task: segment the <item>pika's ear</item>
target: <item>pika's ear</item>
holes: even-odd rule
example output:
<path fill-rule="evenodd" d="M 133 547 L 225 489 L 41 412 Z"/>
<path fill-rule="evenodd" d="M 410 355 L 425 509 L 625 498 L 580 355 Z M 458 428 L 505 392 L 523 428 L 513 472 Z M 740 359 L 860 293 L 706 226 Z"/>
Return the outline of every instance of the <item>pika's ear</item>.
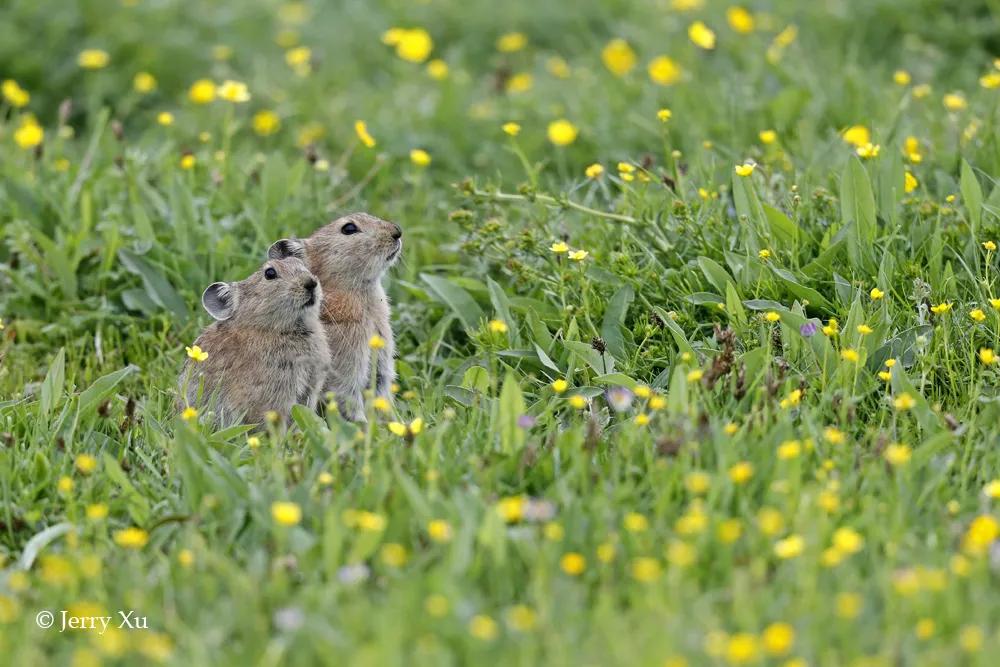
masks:
<path fill-rule="evenodd" d="M 236 293 L 229 284 L 222 282 L 216 282 L 209 286 L 204 292 L 202 298 L 203 306 L 210 315 L 217 320 L 225 320 L 230 318 L 234 314 L 236 303 Z"/>
<path fill-rule="evenodd" d="M 269 248 L 268 255 L 268 259 L 282 259 L 293 256 L 303 260 L 305 259 L 305 247 L 303 242 L 298 239 L 282 239 L 277 241 Z"/>

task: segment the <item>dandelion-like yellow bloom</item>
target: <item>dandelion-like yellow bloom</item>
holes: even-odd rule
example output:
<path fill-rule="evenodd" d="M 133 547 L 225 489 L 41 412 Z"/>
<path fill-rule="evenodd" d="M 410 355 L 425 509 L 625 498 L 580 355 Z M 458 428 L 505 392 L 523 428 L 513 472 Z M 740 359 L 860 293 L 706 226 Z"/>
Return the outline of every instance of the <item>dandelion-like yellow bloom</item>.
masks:
<path fill-rule="evenodd" d="M 589 252 L 585 250 L 576 250 L 568 252 L 568 257 L 570 260 L 580 262 L 584 260 L 589 256 Z"/>
<path fill-rule="evenodd" d="M 770 250 L 765 248 L 758 251 L 758 257 L 761 261 L 765 261 L 765 262 L 771 258 L 772 254 Z"/>
<path fill-rule="evenodd" d="M 194 407 L 188 406 L 182 411 L 181 416 L 182 420 L 189 422 L 197 419 L 198 415 L 198 411 Z"/>
<path fill-rule="evenodd" d="M 277 113 L 271 110 L 260 110 L 252 117 L 252 127 L 255 133 L 261 136 L 269 136 L 274 134 L 281 128 L 281 120 Z"/>
<path fill-rule="evenodd" d="M 736 484 L 743 484 L 747 482 L 753 477 L 754 471 L 753 465 L 747 461 L 743 461 L 730 466 L 728 473 L 732 482 Z"/>
<path fill-rule="evenodd" d="M 511 53 L 519 51 L 523 49 L 527 46 L 528 39 L 522 32 L 510 32 L 502 35 L 497 39 L 496 46 L 497 50 L 504 53 Z"/>
<path fill-rule="evenodd" d="M 825 428 L 823 432 L 823 437 L 829 444 L 836 445 L 843 444 L 846 440 L 846 435 L 840 430 L 831 426 Z"/>
<path fill-rule="evenodd" d="M 179 162 L 179 166 L 184 170 L 192 170 L 196 163 L 196 157 L 190 153 L 185 153 L 181 158 Z"/>
<path fill-rule="evenodd" d="M 628 43 L 622 39 L 612 39 L 603 49 L 601 55 L 602 61 L 607 69 L 617 76 L 623 76 L 633 69 L 636 63 L 636 54 Z"/>
<path fill-rule="evenodd" d="M 505 615 L 505 621 L 510 628 L 518 632 L 529 632 L 535 628 L 537 621 L 537 613 L 529 607 L 520 603 L 508 609 Z"/>
<path fill-rule="evenodd" d="M 873 329 L 865 324 L 861 324 L 857 326 L 857 332 L 863 336 L 873 333 Z"/>
<path fill-rule="evenodd" d="M 272 503 L 271 508 L 271 512 L 272 518 L 277 524 L 285 526 L 293 526 L 299 524 L 302 518 L 302 512 L 300 506 L 296 503 L 288 501 L 277 501 Z"/>
<path fill-rule="evenodd" d="M 110 56 L 106 51 L 99 49 L 85 49 L 78 54 L 77 61 L 80 68 L 94 70 L 101 69 L 107 66 L 110 61 Z"/>
<path fill-rule="evenodd" d="M 944 302 L 943 303 L 932 305 L 930 310 L 934 314 L 939 315 L 948 313 L 952 309 L 953 303 Z"/>
<path fill-rule="evenodd" d="M 7 79 L 0 84 L 0 94 L 15 108 L 22 108 L 30 102 L 30 94 L 19 85 L 15 80 Z"/>
<path fill-rule="evenodd" d="M 755 21 L 754 17 L 746 8 L 739 6 L 734 6 L 727 8 L 726 13 L 727 22 L 732 30 L 739 34 L 748 34 L 753 32 L 755 28 Z"/>
<path fill-rule="evenodd" d="M 665 55 L 659 55 L 651 60 L 647 66 L 647 72 L 650 79 L 656 84 L 666 86 L 672 85 L 681 79 L 683 71 L 680 65 L 673 59 Z M 660 120 L 665 122 L 665 119 L 661 117 Z"/>
<path fill-rule="evenodd" d="M 559 56 L 552 56 L 546 60 L 546 68 L 548 72 L 556 78 L 565 79 L 569 78 L 571 75 L 571 70 L 569 65 L 566 60 Z"/>
<path fill-rule="evenodd" d="M 636 580 L 643 583 L 650 583 L 657 580 L 660 576 L 662 571 L 662 566 L 656 559 L 649 557 L 638 557 L 633 559 L 630 565 L 630 574 Z"/>
<path fill-rule="evenodd" d="M 558 379 L 551 383 L 551 387 L 556 394 L 560 394 L 565 392 L 569 388 L 569 383 L 564 379 Z"/>
<path fill-rule="evenodd" d="M 777 140 L 777 135 L 776 131 L 768 129 L 760 132 L 758 136 L 762 144 L 767 145 L 774 144 Z"/>
<path fill-rule="evenodd" d="M 775 555 L 781 559 L 790 559 L 801 555 L 804 550 L 805 544 L 804 539 L 798 535 L 792 535 L 775 543 L 773 550 Z"/>
<path fill-rule="evenodd" d="M 376 145 L 376 141 L 369 132 L 366 123 L 361 120 L 356 120 L 354 124 L 355 133 L 364 146 L 368 148 L 372 148 Z"/>
<path fill-rule="evenodd" d="M 919 186 L 919 182 L 913 174 L 908 171 L 904 171 L 904 192 L 908 194 L 913 192 Z"/>
<path fill-rule="evenodd" d="M 130 527 L 122 530 L 115 531 L 113 538 L 116 544 L 123 548 L 137 550 L 145 546 L 148 542 L 149 536 L 146 531 L 136 527 Z"/>
<path fill-rule="evenodd" d="M 982 87 L 986 89 L 995 89 L 1000 88 L 1000 72 L 993 71 L 995 72 L 990 72 L 980 78 L 979 82 Z"/>
<path fill-rule="evenodd" d="M 290 67 L 297 68 L 310 63 L 312 57 L 312 53 L 310 47 L 300 46 L 287 50 L 285 53 L 285 61 Z"/>
<path fill-rule="evenodd" d="M 561 241 L 558 241 L 553 243 L 550 247 L 551 252 L 558 254 L 563 254 L 569 252 L 569 247 L 566 243 Z"/>
<path fill-rule="evenodd" d="M 208 353 L 202 350 L 199 345 L 196 345 L 185 348 L 187 356 L 196 362 L 204 362 L 208 357 Z"/>
<path fill-rule="evenodd" d="M 603 174 L 605 170 L 602 164 L 597 163 L 593 163 L 585 169 L 585 176 L 589 179 L 594 180 L 598 178 Z"/>
<path fill-rule="evenodd" d="M 148 72 L 143 71 L 137 73 L 133 79 L 133 89 L 140 94 L 148 94 L 157 88 L 157 81 L 155 77 Z"/>
<path fill-rule="evenodd" d="M 517 137 L 521 130 L 521 126 L 515 122 L 507 122 L 502 125 L 502 129 L 504 133 L 512 137 Z"/>
<path fill-rule="evenodd" d="M 404 566 L 408 559 L 408 554 L 405 547 L 397 543 L 387 543 L 380 549 L 380 557 L 383 563 L 390 567 L 396 568 Z"/>
<path fill-rule="evenodd" d="M 499 319 L 493 319 L 488 322 L 487 326 L 489 330 L 494 333 L 502 334 L 508 332 L 508 326 L 503 320 Z"/>
<path fill-rule="evenodd" d="M 44 130 L 35 120 L 33 116 L 25 116 L 14 133 L 14 139 L 16 144 L 22 149 L 29 150 L 41 144 L 44 139 Z"/>
<path fill-rule="evenodd" d="M 977 322 L 981 322 L 985 321 L 986 317 L 985 312 L 981 309 L 976 309 L 970 311 L 969 316 L 973 321 Z"/>
<path fill-rule="evenodd" d="M 956 112 L 961 111 L 967 108 L 968 103 L 964 95 L 959 92 L 945 94 L 942 101 L 945 108 L 949 111 Z"/>
<path fill-rule="evenodd" d="M 517 73 L 510 77 L 507 82 L 505 88 L 508 93 L 523 93 L 532 89 L 534 84 L 534 79 L 531 73 Z"/>
<path fill-rule="evenodd" d="M 851 363 L 855 363 L 860 359 L 859 353 L 855 350 L 851 348 L 847 348 L 842 350 L 840 355 L 843 360 Z"/>
<path fill-rule="evenodd" d="M 657 111 L 657 117 L 661 122 L 665 123 L 669 121 L 672 117 L 672 111 L 667 108 L 662 108 Z"/>
<path fill-rule="evenodd" d="M 583 573 L 586 568 L 586 559 L 581 554 L 574 552 L 570 552 L 563 555 L 560 560 L 560 568 L 567 574 L 571 576 L 577 576 Z"/>
<path fill-rule="evenodd" d="M 583 409 L 587 407 L 587 400 L 584 396 L 577 394 L 577 395 L 570 396 L 568 400 L 571 406 L 576 409 Z"/>
<path fill-rule="evenodd" d="M 93 456 L 86 454 L 81 454 L 76 457 L 74 464 L 77 470 L 84 474 L 90 474 L 97 468 L 97 461 Z"/>
<path fill-rule="evenodd" d="M 414 63 L 421 63 L 425 61 L 433 50 L 433 41 L 429 33 L 423 27 L 399 31 L 395 44 L 397 56 L 403 60 Z"/>
<path fill-rule="evenodd" d="M 962 540 L 962 549 L 968 554 L 974 556 L 981 555 L 987 551 L 992 544 L 1000 535 L 1000 523 L 991 515 L 980 515 L 971 522 Z"/>
<path fill-rule="evenodd" d="M 481 614 L 473 616 L 469 623 L 469 634 L 480 641 L 492 641 L 496 639 L 499 634 L 499 626 L 491 617 Z"/>
<path fill-rule="evenodd" d="M 701 369 L 693 369 L 687 373 L 686 378 L 689 383 L 695 383 L 699 382 L 702 378 L 704 374 Z"/>
<path fill-rule="evenodd" d="M 95 503 L 87 506 L 85 512 L 87 519 L 94 521 L 102 520 L 108 516 L 109 510 L 108 506 L 104 503 Z"/>
<path fill-rule="evenodd" d="M 738 176 L 743 177 L 747 177 L 751 176 L 754 170 L 756 165 L 752 163 L 746 163 L 744 164 L 740 164 L 735 166 L 735 172 Z"/>
<path fill-rule="evenodd" d="M 427 73 L 432 79 L 440 81 L 446 79 L 449 74 L 449 66 L 444 60 L 438 59 L 433 59 L 427 65 Z"/>
<path fill-rule="evenodd" d="M 897 411 L 906 411 L 910 410 L 916 406 L 916 400 L 913 396 L 906 392 L 903 392 L 894 399 L 893 404 Z"/>
<path fill-rule="evenodd" d="M 222 99 L 234 103 L 244 103 L 250 100 L 250 94 L 245 83 L 233 80 L 226 80 L 217 88 L 217 94 Z"/>
<path fill-rule="evenodd" d="M 411 149 L 409 155 L 411 163 L 420 168 L 427 167 L 432 161 L 430 154 L 425 150 L 417 148 L 415 149 Z"/>
<path fill-rule="evenodd" d="M 999 359 L 993 349 L 983 347 L 979 349 L 978 357 L 982 363 L 988 366 L 995 364 Z"/>
<path fill-rule="evenodd" d="M 780 314 L 774 311 L 770 311 L 765 314 L 764 318 L 769 322 L 778 322 L 781 318 Z"/>
<path fill-rule="evenodd" d="M 778 622 L 770 624 L 766 627 L 761 636 L 761 642 L 764 648 L 765 652 L 772 656 L 777 657 L 784 656 L 790 652 L 795 642 L 795 630 L 790 624 L 782 622 Z"/>
<path fill-rule="evenodd" d="M 757 638 L 753 635 L 749 633 L 737 633 L 726 639 L 725 656 L 727 662 L 734 665 L 739 665 L 754 662 L 758 659 L 759 651 L 759 646 Z"/>
<path fill-rule="evenodd" d="M 861 147 L 871 143 L 871 135 L 867 127 L 860 125 L 856 125 L 848 128 L 841 134 L 844 141 L 856 147 Z"/>
<path fill-rule="evenodd" d="M 688 30 L 688 34 L 690 41 L 700 48 L 707 50 L 711 50 L 715 48 L 716 44 L 716 35 L 703 21 L 696 21 L 689 26 Z"/>
<path fill-rule="evenodd" d="M 895 71 L 893 75 L 893 80 L 895 84 L 901 86 L 905 86 L 909 85 L 911 81 L 911 77 L 910 73 L 905 70 L 900 69 Z"/>
<path fill-rule="evenodd" d="M 199 79 L 192 84 L 188 92 L 188 96 L 191 101 L 196 104 L 206 104 L 214 101 L 217 91 L 215 83 L 209 79 Z"/>
<path fill-rule="evenodd" d="M 890 465 L 897 466 L 904 465 L 909 462 L 912 456 L 912 451 L 910 447 L 904 444 L 897 443 L 888 445 L 883 453 L 886 460 Z"/>
<path fill-rule="evenodd" d="M 863 159 L 872 159 L 879 156 L 880 151 L 880 145 L 876 144 L 869 143 L 856 147 L 856 154 Z"/>
<path fill-rule="evenodd" d="M 547 130 L 547 136 L 550 142 L 557 146 L 566 146 L 573 143 L 576 139 L 578 135 L 578 129 L 573 123 L 565 119 L 559 119 L 549 124 Z"/>
<path fill-rule="evenodd" d="M 446 521 L 442 519 L 436 519 L 429 522 L 427 528 L 428 534 L 433 541 L 443 543 L 450 541 L 453 533 L 451 525 Z"/>
<path fill-rule="evenodd" d="M 997 245 L 994 241 L 990 240 L 991 241 L 986 241 L 981 244 L 983 248 L 989 252 L 995 252 L 997 249 Z"/>

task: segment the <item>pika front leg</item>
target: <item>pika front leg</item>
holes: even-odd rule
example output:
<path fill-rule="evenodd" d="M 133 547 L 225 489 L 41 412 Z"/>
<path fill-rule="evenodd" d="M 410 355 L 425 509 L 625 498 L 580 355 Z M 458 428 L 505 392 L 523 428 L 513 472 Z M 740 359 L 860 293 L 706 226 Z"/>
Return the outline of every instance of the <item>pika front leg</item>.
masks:
<path fill-rule="evenodd" d="M 378 351 L 377 359 L 376 382 L 376 393 L 377 395 L 391 400 L 391 387 L 395 380 L 394 351 L 391 335 L 387 339 L 387 345 Z"/>

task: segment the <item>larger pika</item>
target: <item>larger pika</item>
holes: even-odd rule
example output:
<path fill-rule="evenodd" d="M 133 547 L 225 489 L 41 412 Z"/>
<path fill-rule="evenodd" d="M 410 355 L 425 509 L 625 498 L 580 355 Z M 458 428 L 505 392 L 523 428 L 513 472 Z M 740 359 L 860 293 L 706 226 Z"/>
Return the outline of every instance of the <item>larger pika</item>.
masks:
<path fill-rule="evenodd" d="M 209 355 L 201 362 L 188 361 L 180 377 L 181 391 L 189 405 L 214 405 L 220 425 L 261 423 L 271 411 L 287 419 L 295 403 L 314 408 L 328 372 L 330 353 L 319 317 L 323 294 L 321 285 L 299 258 L 284 259 L 272 259 L 245 280 L 231 283 L 217 282 L 207 287 L 201 299 L 204 307 L 217 321 L 208 327 L 194 343 Z"/>
<path fill-rule="evenodd" d="M 402 250 L 402 231 L 399 225 L 365 213 L 352 213 L 323 226 L 306 239 L 282 239 L 272 245 L 268 253 L 269 258 L 277 259 L 294 256 L 303 259 L 322 284 L 324 294 L 321 318 L 330 348 L 331 359 L 330 370 L 324 389 L 335 394 L 341 414 L 351 421 L 365 421 L 362 393 L 369 385 L 371 376 L 370 340 L 377 334 L 384 342 L 384 346 L 377 350 L 376 393 L 389 399 L 390 389 L 395 377 L 393 333 L 390 322 L 390 304 L 381 282 L 382 274 L 398 260 Z"/>

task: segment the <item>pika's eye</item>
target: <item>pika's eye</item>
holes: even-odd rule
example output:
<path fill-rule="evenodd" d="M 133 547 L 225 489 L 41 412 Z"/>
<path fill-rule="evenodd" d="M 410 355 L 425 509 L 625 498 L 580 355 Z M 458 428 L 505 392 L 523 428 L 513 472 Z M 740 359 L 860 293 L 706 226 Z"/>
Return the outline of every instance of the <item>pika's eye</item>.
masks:
<path fill-rule="evenodd" d="M 265 270 L 264 275 L 266 280 L 272 280 L 276 278 L 278 274 L 274 268 L 269 267 Z"/>
<path fill-rule="evenodd" d="M 359 232 L 360 231 L 357 225 L 353 222 L 349 222 L 342 226 L 341 230 L 343 234 L 347 235 L 351 235 Z"/>

